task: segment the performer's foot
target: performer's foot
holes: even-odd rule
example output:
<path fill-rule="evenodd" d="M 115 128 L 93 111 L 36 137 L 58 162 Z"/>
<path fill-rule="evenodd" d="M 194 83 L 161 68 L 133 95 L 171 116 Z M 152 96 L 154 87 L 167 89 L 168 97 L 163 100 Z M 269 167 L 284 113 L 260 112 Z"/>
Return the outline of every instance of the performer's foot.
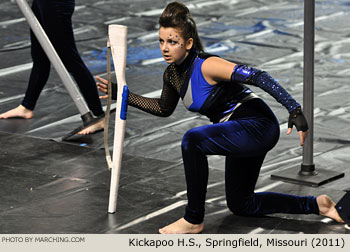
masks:
<path fill-rule="evenodd" d="M 19 106 L 4 113 L 0 114 L 0 119 L 16 118 L 17 117 L 26 119 L 30 119 L 32 118 L 34 114 L 32 110 L 26 109 L 24 106 L 20 105 Z"/>
<path fill-rule="evenodd" d="M 203 230 L 204 226 L 204 224 L 203 223 L 199 224 L 192 224 L 188 222 L 183 218 L 182 218 L 178 220 L 160 229 L 159 228 L 159 233 L 164 234 L 195 234 L 199 233 Z"/>
<path fill-rule="evenodd" d="M 319 209 L 320 215 L 331 218 L 338 222 L 343 223 L 345 223 L 344 222 L 339 215 L 335 207 L 336 203 L 331 200 L 329 196 L 325 195 L 321 195 L 317 197 L 317 202 Z"/>
<path fill-rule="evenodd" d="M 100 131 L 104 129 L 104 118 L 103 118 L 97 122 L 96 123 L 89 126 L 85 128 L 76 134 L 80 135 L 86 135 L 94 133 Z"/>

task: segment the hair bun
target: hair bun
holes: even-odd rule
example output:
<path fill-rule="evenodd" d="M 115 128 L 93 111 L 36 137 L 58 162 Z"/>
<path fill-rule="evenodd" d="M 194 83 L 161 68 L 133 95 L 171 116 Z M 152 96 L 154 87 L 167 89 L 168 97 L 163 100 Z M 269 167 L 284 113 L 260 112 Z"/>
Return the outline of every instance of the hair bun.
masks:
<path fill-rule="evenodd" d="M 199 38 L 195 22 L 192 17 L 188 8 L 182 3 L 177 2 L 173 2 L 168 4 L 162 13 L 159 19 L 159 25 L 162 27 L 170 27 L 178 29 L 181 33 L 184 39 L 186 40 L 190 38 L 194 38 L 194 47 L 199 51 L 203 51 L 203 47 Z"/>
<path fill-rule="evenodd" d="M 177 2 L 173 2 L 169 4 L 168 4 L 164 10 L 162 14 L 162 16 L 167 17 L 178 18 L 183 17 L 181 18 L 191 17 L 190 11 L 189 10 L 184 4 Z"/>

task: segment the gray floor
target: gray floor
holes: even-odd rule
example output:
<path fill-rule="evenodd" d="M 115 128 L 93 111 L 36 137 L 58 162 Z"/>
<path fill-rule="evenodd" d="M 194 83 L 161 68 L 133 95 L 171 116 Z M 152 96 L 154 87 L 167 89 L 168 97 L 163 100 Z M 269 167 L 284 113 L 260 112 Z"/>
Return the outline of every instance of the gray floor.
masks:
<path fill-rule="evenodd" d="M 180 148 L 181 138 L 188 129 L 208 123 L 207 118 L 188 112 L 181 103 L 170 118 L 158 118 L 129 107 L 117 210 L 116 214 L 107 214 L 110 175 L 105 161 L 103 145 L 103 131 L 87 137 L 75 136 L 64 142 L 53 141 L 81 125 L 79 113 L 53 69 L 50 78 L 38 102 L 33 119 L 27 120 L 18 119 L 0 120 L 0 233 L 157 233 L 158 228 L 182 216 L 186 202 L 185 183 Z M 350 143 L 350 102 L 349 79 L 350 75 L 349 34 L 349 3 L 344 0 L 331 1 L 316 1 L 315 88 L 315 119 L 314 160 L 317 169 L 325 169 L 345 173 L 345 177 L 318 187 L 299 185 L 270 179 L 270 175 L 295 166 L 295 174 L 300 170 L 302 150 L 299 146 L 297 133 L 286 137 L 287 111 L 271 97 L 257 89 L 252 88 L 269 103 L 279 119 L 282 133 L 279 142 L 266 158 L 255 190 L 282 192 L 300 195 L 317 195 L 327 193 L 337 202 L 350 186 L 350 181 L 348 176 Z M 303 1 L 269 1 L 196 0 L 184 2 L 189 6 L 198 26 L 199 33 L 207 50 L 235 62 L 242 62 L 266 70 L 273 76 L 298 100 L 302 103 L 303 51 Z M 162 87 L 161 77 L 166 65 L 160 61 L 150 61 L 161 57 L 157 43 L 157 19 L 167 1 L 142 0 L 124 1 L 107 1 L 77 0 L 73 22 L 79 51 L 94 75 L 106 76 L 106 39 L 108 24 L 116 23 L 128 26 L 128 37 L 127 80 L 130 90 L 138 94 L 156 95 Z M 256 218 L 241 217 L 231 214 L 227 209 L 224 196 L 224 158 L 217 156 L 209 156 L 210 174 L 206 206 L 205 233 L 331 233 L 338 234 L 349 233 L 343 226 L 320 216 L 311 216 L 278 214 Z M 30 72 L 30 45 L 28 27 L 14 1 L 5 0 L 0 2 L 0 113 L 18 105 L 23 97 Z M 110 129 L 110 146 L 113 143 L 113 117 Z"/>

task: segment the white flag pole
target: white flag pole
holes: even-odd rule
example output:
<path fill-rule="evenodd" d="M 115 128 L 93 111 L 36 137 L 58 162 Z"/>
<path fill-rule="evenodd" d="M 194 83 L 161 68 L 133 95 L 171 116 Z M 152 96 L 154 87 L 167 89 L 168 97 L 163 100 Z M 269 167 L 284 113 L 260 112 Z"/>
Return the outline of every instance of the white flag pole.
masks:
<path fill-rule="evenodd" d="M 114 134 L 113 161 L 111 175 L 110 191 L 108 213 L 115 213 L 116 211 L 118 192 L 120 171 L 121 167 L 123 147 L 125 128 L 127 107 L 128 89 L 125 78 L 125 74 L 127 50 L 127 27 L 120 25 L 109 25 L 108 35 L 113 59 L 117 82 L 118 89 L 116 107 L 115 129 Z"/>

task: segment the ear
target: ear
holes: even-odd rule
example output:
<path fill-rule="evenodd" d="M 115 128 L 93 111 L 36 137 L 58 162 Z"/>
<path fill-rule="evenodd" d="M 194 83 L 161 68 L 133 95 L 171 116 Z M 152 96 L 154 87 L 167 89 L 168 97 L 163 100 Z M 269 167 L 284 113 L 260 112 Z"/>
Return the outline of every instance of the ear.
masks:
<path fill-rule="evenodd" d="M 193 38 L 189 38 L 186 42 L 186 43 L 185 47 L 187 51 L 191 50 L 192 46 L 193 48 L 193 42 L 194 44 Z"/>

